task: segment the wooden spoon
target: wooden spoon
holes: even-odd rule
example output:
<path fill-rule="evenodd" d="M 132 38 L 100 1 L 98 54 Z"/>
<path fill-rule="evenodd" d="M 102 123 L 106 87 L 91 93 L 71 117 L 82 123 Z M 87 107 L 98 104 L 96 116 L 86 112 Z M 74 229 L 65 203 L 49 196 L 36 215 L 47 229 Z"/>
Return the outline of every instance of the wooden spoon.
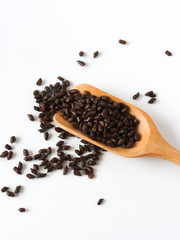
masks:
<path fill-rule="evenodd" d="M 160 134 L 152 120 L 147 113 L 136 107 L 128 103 L 127 103 L 120 99 L 111 95 L 92 86 L 87 84 L 81 84 L 71 88 L 79 90 L 82 94 L 87 91 L 94 95 L 98 97 L 103 96 L 107 96 L 113 101 L 118 102 L 122 102 L 127 105 L 130 109 L 130 113 L 137 118 L 140 122 L 137 129 L 139 134 L 141 135 L 141 140 L 136 143 L 134 147 L 127 149 L 120 147 L 110 147 L 104 144 L 97 141 L 91 139 L 87 136 L 78 130 L 74 128 L 71 123 L 66 120 L 58 113 L 54 114 L 53 120 L 63 129 L 78 137 L 83 139 L 91 143 L 121 156 L 128 157 L 132 157 L 149 156 L 162 158 L 168 160 L 172 162 L 180 165 L 180 152 L 168 144 Z"/>

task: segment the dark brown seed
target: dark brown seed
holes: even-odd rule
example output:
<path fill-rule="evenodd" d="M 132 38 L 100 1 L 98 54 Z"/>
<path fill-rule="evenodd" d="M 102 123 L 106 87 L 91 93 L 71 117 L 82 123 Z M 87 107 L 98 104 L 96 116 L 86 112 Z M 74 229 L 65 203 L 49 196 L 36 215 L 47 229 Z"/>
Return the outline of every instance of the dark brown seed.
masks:
<path fill-rule="evenodd" d="M 141 137 L 137 132 L 134 136 L 134 138 L 136 141 L 140 141 Z"/>
<path fill-rule="evenodd" d="M 126 44 L 126 41 L 121 39 L 119 41 L 120 44 Z"/>
<path fill-rule="evenodd" d="M 69 166 L 65 166 L 63 171 L 63 175 L 66 175 L 67 173 L 69 168 L 67 167 Z"/>
<path fill-rule="evenodd" d="M 40 86 L 42 83 L 42 78 L 39 78 L 36 83 L 36 85 Z"/>
<path fill-rule="evenodd" d="M 30 155 L 29 154 L 29 153 L 27 149 L 23 149 L 23 154 L 25 157 Z"/>
<path fill-rule="evenodd" d="M 31 174 L 26 174 L 26 177 L 30 179 L 36 178 L 35 177 L 35 176 Z"/>
<path fill-rule="evenodd" d="M 78 60 L 77 63 L 81 66 L 85 66 L 85 62 Z"/>
<path fill-rule="evenodd" d="M 35 168 L 30 168 L 31 173 L 34 173 L 32 174 L 37 175 L 37 170 L 33 169 Z"/>
<path fill-rule="evenodd" d="M 30 121 L 34 121 L 34 116 L 31 114 L 27 114 L 28 117 Z"/>
<path fill-rule="evenodd" d="M 19 208 L 18 211 L 21 212 L 25 212 L 27 210 L 24 208 Z"/>
<path fill-rule="evenodd" d="M 145 96 L 150 96 L 150 97 L 154 94 L 153 91 L 149 91 L 145 93 Z"/>
<path fill-rule="evenodd" d="M 62 150 L 69 150 L 70 148 L 70 146 L 65 145 L 67 146 L 62 146 Z"/>
<path fill-rule="evenodd" d="M 153 104 L 156 100 L 156 98 L 151 98 L 148 102 L 149 104 Z"/>
<path fill-rule="evenodd" d="M 61 147 L 63 145 L 64 141 L 60 140 L 62 141 L 58 141 L 56 144 L 56 146 Z"/>
<path fill-rule="evenodd" d="M 92 160 L 89 160 L 88 163 L 88 165 L 92 165 L 92 166 L 96 165 L 96 162 Z"/>
<path fill-rule="evenodd" d="M 171 56 L 172 56 L 172 53 L 170 51 L 166 50 L 165 53 L 166 55 Z"/>
<path fill-rule="evenodd" d="M 3 151 L 0 156 L 1 157 L 7 157 L 8 155 L 8 151 Z"/>
<path fill-rule="evenodd" d="M 13 154 L 13 152 L 11 151 L 8 152 L 7 160 L 10 160 L 12 158 Z"/>
<path fill-rule="evenodd" d="M 82 51 L 80 51 L 79 54 L 80 57 L 84 55 L 84 52 Z"/>
<path fill-rule="evenodd" d="M 52 150 L 51 147 L 48 147 L 47 149 L 47 153 L 48 155 L 51 154 Z"/>
<path fill-rule="evenodd" d="M 55 157 L 51 159 L 50 162 L 53 163 L 57 163 L 58 162 L 58 158 Z"/>
<path fill-rule="evenodd" d="M 45 160 L 47 156 L 48 155 L 42 154 L 41 153 L 41 158 L 40 156 L 39 160 Z"/>
<path fill-rule="evenodd" d="M 48 163 L 44 165 L 44 169 L 46 169 L 50 167 L 51 165 L 51 163 L 49 161 Z"/>
<path fill-rule="evenodd" d="M 58 170 L 63 168 L 63 166 L 59 164 L 56 164 L 55 166 L 55 170 L 56 168 Z"/>
<path fill-rule="evenodd" d="M 18 174 L 21 174 L 21 170 L 17 167 L 16 166 L 12 169 Z"/>
<path fill-rule="evenodd" d="M 48 168 L 47 172 L 51 172 L 54 168 L 55 167 L 52 166 L 48 167 Z"/>
<path fill-rule="evenodd" d="M 43 160 L 40 165 L 41 166 L 43 166 L 47 164 L 48 162 L 48 160 Z"/>
<path fill-rule="evenodd" d="M 44 134 L 44 138 L 47 142 L 49 135 L 49 134 L 50 133 L 46 132 Z"/>
<path fill-rule="evenodd" d="M 82 171 L 84 175 L 88 175 L 88 173 L 89 173 L 87 169 L 83 169 Z"/>
<path fill-rule="evenodd" d="M 39 95 L 39 91 L 37 90 L 36 89 L 33 93 L 35 97 L 36 96 Z"/>
<path fill-rule="evenodd" d="M 88 176 L 89 180 L 90 179 L 94 178 L 94 174 L 93 173 L 89 173 Z"/>
<path fill-rule="evenodd" d="M 99 199 L 97 203 L 97 205 L 101 205 L 104 200 L 105 199 Z"/>
<path fill-rule="evenodd" d="M 88 166 L 88 167 L 85 168 L 87 169 L 89 173 L 93 173 L 94 169 L 93 171 L 93 168 Z"/>
<path fill-rule="evenodd" d="M 10 142 L 13 143 L 16 141 L 16 137 L 14 136 L 13 135 L 10 139 Z"/>
<path fill-rule="evenodd" d="M 47 153 L 47 149 L 45 148 L 43 149 L 39 149 L 39 151 L 37 152 L 42 153 Z"/>
<path fill-rule="evenodd" d="M 38 175 L 37 173 L 37 178 L 41 178 L 46 177 L 47 174 L 45 173 L 39 173 Z"/>
<path fill-rule="evenodd" d="M 37 164 L 33 164 L 33 169 L 37 170 L 35 171 L 39 170 L 39 166 Z"/>
<path fill-rule="evenodd" d="M 81 176 L 81 174 L 78 170 L 74 170 L 74 172 L 73 172 L 75 176 Z"/>
<path fill-rule="evenodd" d="M 4 186 L 1 190 L 1 192 L 5 192 L 10 188 L 5 186 Z"/>
<path fill-rule="evenodd" d="M 85 144 L 88 144 L 88 142 L 83 139 L 82 139 L 79 141 Z"/>
<path fill-rule="evenodd" d="M 21 185 L 20 185 L 16 187 L 14 193 L 17 194 L 19 193 L 21 189 Z"/>
<path fill-rule="evenodd" d="M 63 80 L 65 79 L 60 76 L 58 76 L 57 79 L 61 81 L 65 81 Z"/>
<path fill-rule="evenodd" d="M 93 54 L 93 58 L 96 58 L 99 54 L 98 50 L 97 52 L 96 50 Z"/>
<path fill-rule="evenodd" d="M 34 160 L 36 160 L 40 158 L 41 156 L 41 154 L 39 152 L 37 155 L 36 153 L 33 157 Z"/>
<path fill-rule="evenodd" d="M 15 194 L 11 191 L 6 191 L 7 196 L 11 197 L 15 197 Z"/>
<path fill-rule="evenodd" d="M 33 159 L 33 157 L 31 156 L 28 156 L 24 157 L 24 160 L 27 161 L 32 161 Z"/>
<path fill-rule="evenodd" d="M 134 101 L 136 99 L 140 96 L 139 92 L 137 93 L 134 95 L 133 96 Z"/>
<path fill-rule="evenodd" d="M 19 161 L 18 165 L 18 169 L 22 170 L 23 169 L 23 165 L 22 162 Z"/>
<path fill-rule="evenodd" d="M 54 128 L 57 133 L 58 131 L 58 133 L 62 131 L 62 129 L 58 127 L 56 127 Z"/>

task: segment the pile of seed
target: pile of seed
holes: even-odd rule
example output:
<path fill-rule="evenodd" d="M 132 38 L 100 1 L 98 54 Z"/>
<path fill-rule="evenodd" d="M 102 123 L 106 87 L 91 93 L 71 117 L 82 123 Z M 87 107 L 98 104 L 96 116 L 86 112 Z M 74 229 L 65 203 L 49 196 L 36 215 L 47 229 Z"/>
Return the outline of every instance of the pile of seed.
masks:
<path fill-rule="evenodd" d="M 94 96 L 87 92 L 80 94 L 78 90 L 67 90 L 70 84 L 69 81 L 61 79 L 62 85 L 58 82 L 54 85 L 46 86 L 42 93 L 37 90 L 34 91 L 34 96 L 39 106 L 35 106 L 34 109 L 41 112 L 38 116 L 41 122 L 39 131 L 44 132 L 48 129 L 54 127 L 51 123 L 53 115 L 58 112 L 67 120 L 72 123 L 73 127 L 78 129 L 88 136 L 92 139 L 103 143 L 109 146 L 114 147 L 118 147 L 129 148 L 133 147 L 136 141 L 140 140 L 140 136 L 137 132 L 137 126 L 138 122 L 136 118 L 129 113 L 129 108 L 125 104 L 113 102 L 111 99 L 105 96 L 99 97 Z M 67 132 L 61 130 L 60 137 L 64 138 L 67 136 Z"/>

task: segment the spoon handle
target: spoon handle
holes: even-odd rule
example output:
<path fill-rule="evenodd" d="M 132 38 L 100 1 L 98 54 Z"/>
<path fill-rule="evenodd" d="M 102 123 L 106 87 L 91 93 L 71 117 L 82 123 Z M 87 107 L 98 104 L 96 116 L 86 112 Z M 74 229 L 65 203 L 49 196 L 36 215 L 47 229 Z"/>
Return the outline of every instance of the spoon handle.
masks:
<path fill-rule="evenodd" d="M 170 145 L 162 138 L 158 141 L 156 143 L 149 146 L 149 153 L 148 155 L 165 159 L 174 163 L 180 165 L 180 151 L 177 150 Z"/>

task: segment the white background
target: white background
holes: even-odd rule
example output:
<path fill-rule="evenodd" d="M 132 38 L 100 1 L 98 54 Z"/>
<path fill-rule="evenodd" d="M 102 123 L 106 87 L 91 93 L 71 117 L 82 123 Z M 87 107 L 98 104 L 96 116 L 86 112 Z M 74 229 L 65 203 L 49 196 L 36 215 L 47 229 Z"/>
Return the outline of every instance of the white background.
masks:
<path fill-rule="evenodd" d="M 128 159 L 106 152 L 96 167 L 96 179 L 90 180 L 85 176 L 77 178 L 71 173 L 65 177 L 60 170 L 43 179 L 28 180 L 25 176 L 31 164 L 25 163 L 25 168 L 22 176 L 15 174 L 12 169 L 19 161 L 23 161 L 22 148 L 28 148 L 33 154 L 41 147 L 54 146 L 57 140 L 57 134 L 53 133 L 52 139 L 45 143 L 42 135 L 38 132 L 38 122 L 30 122 L 25 114 L 30 113 L 36 114 L 33 109 L 34 102 L 32 93 L 36 86 L 36 80 L 41 76 L 45 84 L 56 83 L 56 77 L 60 75 L 71 81 L 74 86 L 80 83 L 89 83 L 143 109 L 151 116 L 161 133 L 172 146 L 180 150 L 180 113 L 179 108 L 180 96 L 179 92 L 180 72 L 180 5 L 178 0 L 153 0 L 149 1 L 139 0 L 135 1 L 131 0 L 93 0 L 89 1 L 81 0 L 41 0 L 33 0 L 29 1 L 19 0 L 0 0 L 0 111 L 1 115 L 0 126 L 0 151 L 4 151 L 4 146 L 12 135 L 17 135 L 18 141 L 13 145 L 15 156 L 10 162 L 0 158 L 0 188 L 6 185 L 13 189 L 20 183 L 24 188 L 17 198 L 10 198 L 0 192 L 0 239 L 9 240 L 13 238 L 31 240 L 29 239 L 78 240 L 87 239 L 122 240 L 180 240 L 180 167 L 167 161 L 148 157 L 144 158 Z M 157 93 L 158 101 L 153 105 L 147 104 L 148 98 L 143 95 L 147 90 L 153 90 Z M 83 59 L 88 65 L 82 68 L 76 62 L 79 58 L 78 53 L 81 49 L 87 54 Z M 132 100 L 132 95 L 138 91 L 142 94 L 137 101 Z M 92 59 L 92 53 L 97 50 L 101 52 L 97 59 Z M 104 204 L 100 206 L 95 205 L 99 198 L 105 198 Z M 128 45 L 121 45 L 117 42 L 120 38 L 127 40 Z M 22 214 L 16 210 L 20 207 L 25 207 L 29 210 Z M 168 57 L 163 53 L 167 50 L 172 51 L 173 57 Z M 70 140 L 74 147 L 78 145 L 78 140 Z"/>

